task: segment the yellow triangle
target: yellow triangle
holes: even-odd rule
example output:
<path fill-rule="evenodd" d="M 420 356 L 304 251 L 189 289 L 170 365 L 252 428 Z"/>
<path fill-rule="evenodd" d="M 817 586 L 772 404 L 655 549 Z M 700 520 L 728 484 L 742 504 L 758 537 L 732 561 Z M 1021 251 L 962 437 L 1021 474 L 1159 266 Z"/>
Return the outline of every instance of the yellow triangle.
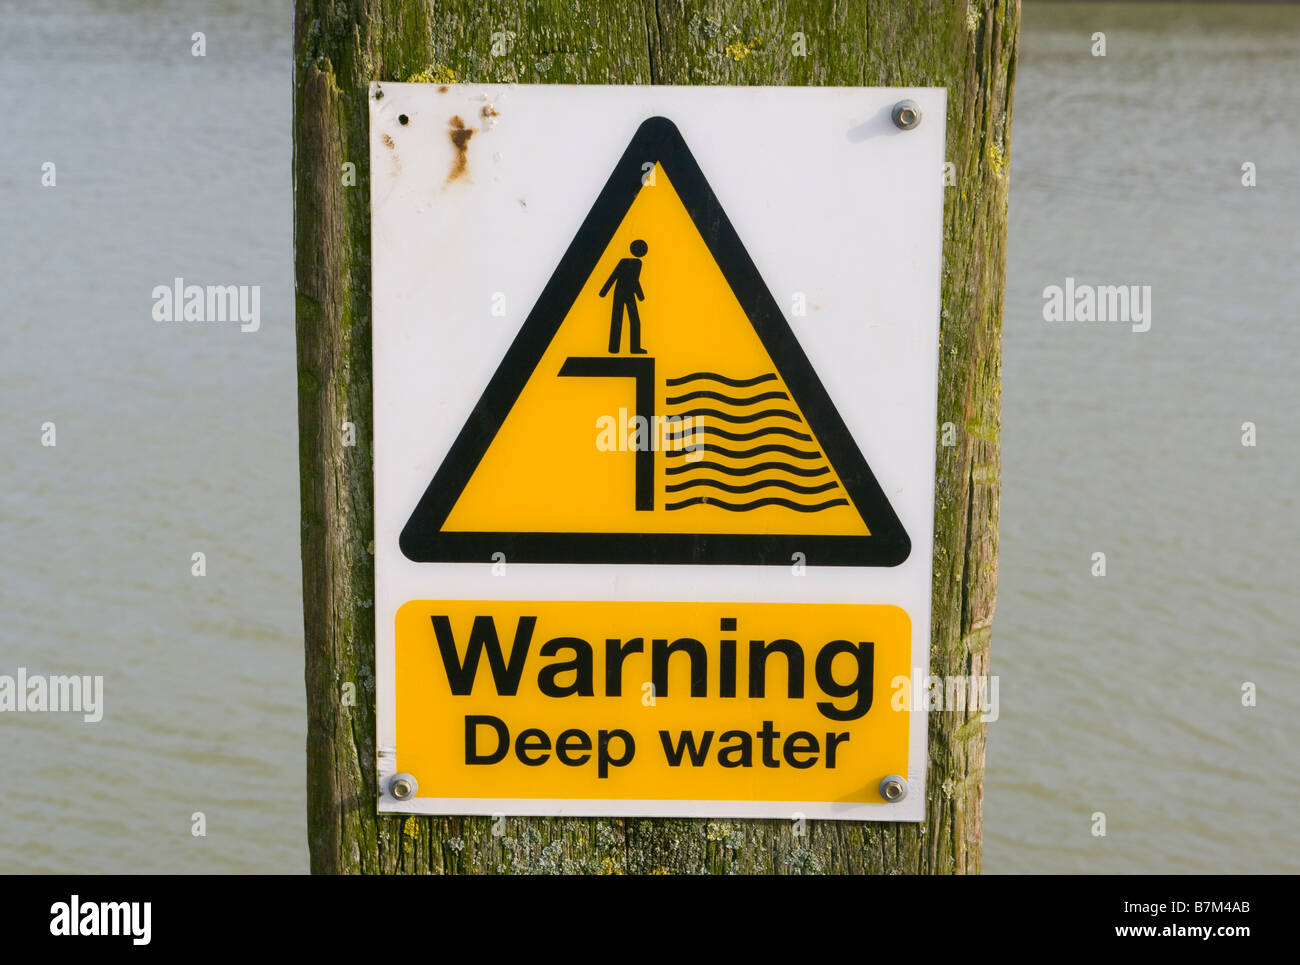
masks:
<path fill-rule="evenodd" d="M 443 532 L 658 534 L 777 534 L 819 536 L 870 536 L 866 523 L 719 267 L 663 167 L 642 186 L 442 524 Z M 632 354 L 627 307 L 619 306 L 618 352 L 609 352 L 615 303 L 630 301 L 631 282 L 617 282 L 600 292 L 638 240 L 648 247 L 638 266 L 642 300 L 635 300 L 644 355 Z M 638 412 L 636 379 L 627 375 L 573 374 L 584 367 L 570 360 L 587 360 L 587 370 L 653 363 L 653 413 Z M 653 452 L 653 493 L 638 497 L 638 447 Z"/>

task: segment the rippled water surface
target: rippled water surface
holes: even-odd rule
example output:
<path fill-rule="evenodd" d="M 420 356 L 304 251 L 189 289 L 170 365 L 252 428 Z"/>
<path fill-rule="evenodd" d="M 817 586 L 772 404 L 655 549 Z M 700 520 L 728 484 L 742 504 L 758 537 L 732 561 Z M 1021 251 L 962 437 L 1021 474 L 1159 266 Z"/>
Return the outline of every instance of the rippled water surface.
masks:
<path fill-rule="evenodd" d="M 1001 719 L 990 725 L 985 813 L 987 871 L 1296 871 L 1300 865 L 1300 827 L 1292 816 L 1300 682 L 1290 610 L 1300 583 L 1297 418 L 1296 254 L 1300 247 L 1300 11 L 1296 7 L 1027 3 L 1015 103 L 1004 376 L 1002 550 L 993 662 L 1001 679 Z M 106 718 L 95 725 L 65 714 L 0 716 L 0 871 L 303 871 L 307 869 L 292 284 L 289 6 L 285 1 L 0 3 L 0 206 L 0 287 L 8 297 L 0 362 L 0 612 L 0 672 L 104 674 Z M 256 334 L 153 322 L 150 291 L 179 275 L 192 284 L 261 284 L 263 325 Z M 1088 283 L 1151 285 L 1154 323 L 1145 334 L 1117 325 L 1042 322 L 1042 289 L 1069 276 Z M 57 188 L 40 188 L 40 165 L 57 162 Z M 1258 188 L 1239 185 L 1243 161 L 1258 165 Z M 1259 706 L 1241 707 L 1242 682 L 1258 684 Z M 206 32 L 208 57 L 189 55 L 193 31 Z M 1257 423 L 1258 446 L 1240 445 L 1242 422 Z M 1107 57 L 1089 55 L 1093 32 L 1107 33 Z M 57 447 L 40 446 L 42 423 L 57 424 Z M 1091 576 L 1092 553 L 1106 553 L 1106 577 Z M 1090 834 L 1095 811 L 1106 812 L 1107 837 Z M 206 553 L 206 577 L 191 576 L 193 553 Z M 206 815 L 207 837 L 190 834 L 194 812 Z"/>

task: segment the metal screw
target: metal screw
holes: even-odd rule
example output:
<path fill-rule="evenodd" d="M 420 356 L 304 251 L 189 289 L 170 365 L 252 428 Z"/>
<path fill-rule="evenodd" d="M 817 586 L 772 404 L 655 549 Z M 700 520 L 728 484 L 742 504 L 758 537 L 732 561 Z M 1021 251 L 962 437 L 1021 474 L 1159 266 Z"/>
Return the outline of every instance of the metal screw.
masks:
<path fill-rule="evenodd" d="M 911 130 L 918 126 L 921 120 L 921 112 L 919 106 L 911 99 L 898 102 L 894 107 L 892 113 L 892 119 L 896 126 L 903 130 Z"/>
<path fill-rule="evenodd" d="M 400 773 L 393 776 L 389 782 L 389 792 L 396 800 L 406 800 L 414 796 L 418 788 L 418 783 L 415 777 L 408 773 Z"/>
<path fill-rule="evenodd" d="M 882 779 L 879 787 L 880 793 L 887 803 L 897 803 L 906 797 L 908 790 L 908 782 L 899 775 L 890 775 Z"/>

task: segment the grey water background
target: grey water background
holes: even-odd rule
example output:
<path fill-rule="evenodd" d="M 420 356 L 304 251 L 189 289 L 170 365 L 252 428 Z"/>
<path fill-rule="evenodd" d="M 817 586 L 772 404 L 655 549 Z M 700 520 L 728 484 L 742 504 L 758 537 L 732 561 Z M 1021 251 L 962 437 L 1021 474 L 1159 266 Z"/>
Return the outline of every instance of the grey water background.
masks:
<path fill-rule="evenodd" d="M 1296 253 L 1300 251 L 1300 9 L 1286 6 L 1026 3 L 1016 84 L 1004 351 L 1002 540 L 992 668 L 1000 677 L 1000 718 L 988 728 L 984 863 L 986 872 L 1239 872 L 1300 870 L 1298 637 L 1292 612 L 1300 575 Z M 6 307 L 0 355 L 0 672 L 104 674 L 105 719 L 90 725 L 75 715 L 0 714 L 0 872 L 297 872 L 307 870 L 292 280 L 289 3 L 74 0 L 59 4 L 0 0 L 0 284 Z M 262 330 L 153 322 L 151 289 L 180 275 L 187 283 L 262 285 Z M 1071 276 L 1080 283 L 1151 285 L 1154 321 L 1146 334 L 1117 323 L 1044 323 L 1042 289 Z M 41 163 L 57 163 L 57 188 L 40 187 Z M 1241 187 L 1242 162 L 1258 165 L 1258 187 Z M 207 57 L 190 56 L 192 32 L 206 32 Z M 1107 57 L 1090 56 L 1093 32 L 1106 32 Z M 1240 445 L 1244 421 L 1257 424 L 1258 446 Z M 1258 707 L 1241 706 L 1245 681 L 1258 685 Z M 57 424 L 57 447 L 40 446 L 44 422 Z M 191 576 L 192 553 L 206 553 L 207 576 Z M 1106 553 L 1107 575 L 1092 576 L 1092 553 Z M 207 837 L 191 835 L 193 813 L 205 814 Z M 1094 812 L 1105 812 L 1107 836 L 1092 836 Z"/>

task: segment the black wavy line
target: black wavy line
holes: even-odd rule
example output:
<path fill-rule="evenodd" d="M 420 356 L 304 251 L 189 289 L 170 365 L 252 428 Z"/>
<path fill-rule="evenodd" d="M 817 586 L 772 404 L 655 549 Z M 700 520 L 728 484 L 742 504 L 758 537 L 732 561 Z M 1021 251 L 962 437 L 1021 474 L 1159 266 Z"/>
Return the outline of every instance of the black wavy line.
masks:
<path fill-rule="evenodd" d="M 796 413 L 785 410 L 774 409 L 743 415 L 736 415 L 713 409 L 694 409 L 686 412 L 673 413 L 672 417 L 677 418 L 700 417 L 710 416 L 732 422 L 747 423 L 770 417 L 790 418 L 797 422 L 802 422 L 800 416 Z"/>
<path fill-rule="evenodd" d="M 789 399 L 788 394 L 782 391 L 774 391 L 762 393 L 748 398 L 738 398 L 726 395 L 722 393 L 710 390 L 695 390 L 682 395 L 666 398 L 666 404 L 671 405 L 679 404 L 702 398 L 714 399 L 731 405 L 749 405 L 773 399 Z"/>
<path fill-rule="evenodd" d="M 768 452 L 778 452 L 802 459 L 818 459 L 821 455 L 819 450 L 808 451 L 798 450 L 788 446 L 777 444 L 770 444 L 758 446 L 747 450 L 735 450 L 719 445 L 711 443 L 697 443 L 688 448 L 677 450 L 666 450 L 665 454 L 670 457 L 682 456 L 695 452 L 705 451 L 718 453 L 734 458 L 746 458 Z"/>
<path fill-rule="evenodd" d="M 666 385 L 671 387 L 681 385 L 691 381 L 700 380 L 713 380 L 732 387 L 746 387 L 777 379 L 775 373 L 770 373 L 747 379 L 733 379 L 713 372 L 699 372 L 676 378 L 666 379 Z"/>
<path fill-rule="evenodd" d="M 842 498 L 830 500 L 814 505 L 804 505 L 779 497 L 766 497 L 743 504 L 733 504 L 710 497 L 693 497 L 679 502 L 666 504 L 664 509 L 671 510 L 683 509 L 695 505 L 707 505 L 731 511 L 748 511 L 770 505 L 779 505 L 800 512 L 810 513 L 841 505 L 848 505 L 848 501 Z"/>
<path fill-rule="evenodd" d="M 666 492 L 676 492 L 695 487 L 704 486 L 718 489 L 731 493 L 741 493 L 752 492 L 765 487 L 776 487 L 802 494 L 814 494 L 837 488 L 839 484 L 833 481 L 814 486 L 804 486 L 784 479 L 763 480 L 745 484 L 733 484 L 711 479 L 692 479 L 666 486 Z"/>
<path fill-rule="evenodd" d="M 778 470 L 801 476 L 814 476 L 823 475 L 829 472 L 829 466 L 814 467 L 810 468 L 790 466 L 777 462 L 768 462 L 745 467 L 731 467 L 704 461 L 678 466 L 668 467 L 665 474 L 674 475 L 699 469 L 710 469 L 729 475 L 748 475 L 767 470 Z"/>
<path fill-rule="evenodd" d="M 732 441 L 750 441 L 767 434 L 776 434 L 786 436 L 800 441 L 813 442 L 813 438 L 810 434 L 802 433 L 785 426 L 776 426 L 758 429 L 751 432 L 738 433 L 713 426 L 699 426 L 694 428 L 675 430 L 681 433 L 676 436 L 666 435 L 666 440 L 670 442 L 677 442 L 697 433 L 706 433 L 716 435 Z"/>

